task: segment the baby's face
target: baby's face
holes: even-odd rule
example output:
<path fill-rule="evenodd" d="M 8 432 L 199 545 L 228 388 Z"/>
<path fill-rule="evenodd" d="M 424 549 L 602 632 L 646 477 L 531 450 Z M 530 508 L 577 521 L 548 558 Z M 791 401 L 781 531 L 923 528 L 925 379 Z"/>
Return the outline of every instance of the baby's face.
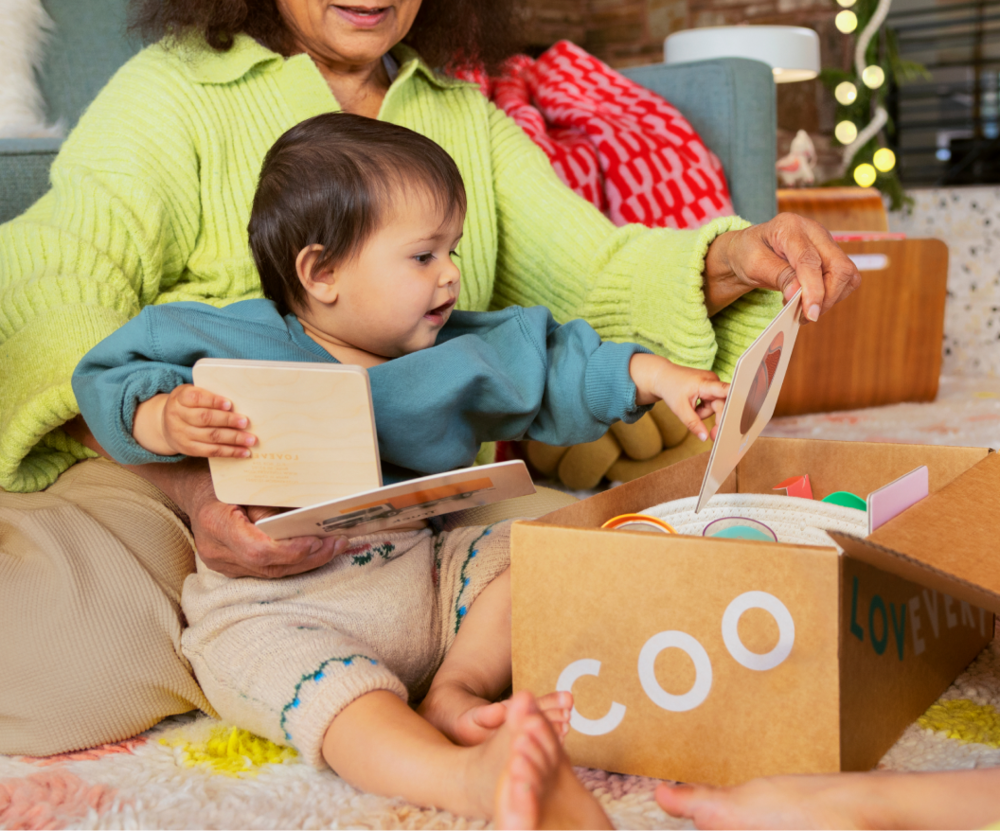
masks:
<path fill-rule="evenodd" d="M 358 256 L 336 268 L 340 290 L 338 302 L 341 312 L 337 335 L 355 347 L 378 356 L 393 358 L 433 346 L 439 332 L 450 316 L 459 295 L 460 272 L 455 260 L 457 246 L 462 234 L 463 214 L 446 217 L 430 198 L 411 191 L 400 196 L 393 213 L 364 246 Z"/>

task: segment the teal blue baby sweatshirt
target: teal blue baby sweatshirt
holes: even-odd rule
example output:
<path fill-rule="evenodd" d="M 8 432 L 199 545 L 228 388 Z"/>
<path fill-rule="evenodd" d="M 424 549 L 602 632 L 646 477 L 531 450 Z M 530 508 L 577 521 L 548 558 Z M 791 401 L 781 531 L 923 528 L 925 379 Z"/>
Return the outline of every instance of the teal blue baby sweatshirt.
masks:
<path fill-rule="evenodd" d="M 470 466 L 483 442 L 528 438 L 555 445 L 570 445 L 597 440 L 616 420 L 635 421 L 649 408 L 635 405 L 636 389 L 628 370 L 633 354 L 650 351 L 636 344 L 603 342 L 590 325 L 579 318 L 559 326 L 545 307 L 511 307 L 495 312 L 453 312 L 434 345 L 368 369 L 384 480 L 388 482 Z M 307 335 L 294 315 L 281 316 L 269 300 L 241 301 L 221 309 L 192 301 L 150 306 L 90 350 L 78 364 L 71 383 L 86 422 L 102 447 L 122 465 L 181 460 L 182 456 L 161 457 L 142 448 L 131 436 L 138 403 L 192 381 L 192 366 L 200 358 L 338 362 Z"/>

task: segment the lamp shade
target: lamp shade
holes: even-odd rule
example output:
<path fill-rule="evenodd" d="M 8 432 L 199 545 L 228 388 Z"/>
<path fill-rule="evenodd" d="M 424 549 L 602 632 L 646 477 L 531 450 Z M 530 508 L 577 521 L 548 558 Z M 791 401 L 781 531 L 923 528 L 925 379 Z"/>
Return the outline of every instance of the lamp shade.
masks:
<path fill-rule="evenodd" d="M 735 57 L 758 60 L 771 66 L 775 82 L 782 83 L 807 80 L 817 77 L 820 70 L 819 38 L 816 32 L 809 28 L 788 26 L 743 25 L 736 26 L 710 27 L 680 31 L 670 35 L 665 40 L 664 59 L 666 63 L 681 63 L 714 58 Z"/>

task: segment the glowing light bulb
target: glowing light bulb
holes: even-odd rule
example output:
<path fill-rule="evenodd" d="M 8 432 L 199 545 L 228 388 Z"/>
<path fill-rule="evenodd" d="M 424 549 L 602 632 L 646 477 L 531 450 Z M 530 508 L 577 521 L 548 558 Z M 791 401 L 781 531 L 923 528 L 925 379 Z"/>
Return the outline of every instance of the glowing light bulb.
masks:
<path fill-rule="evenodd" d="M 894 152 L 887 148 L 881 148 L 874 153 L 873 160 L 875 168 L 882 172 L 887 172 L 893 169 L 896 162 L 896 158 Z"/>
<path fill-rule="evenodd" d="M 844 8 L 848 8 L 854 5 L 858 0 L 837 0 L 838 4 Z"/>
<path fill-rule="evenodd" d="M 834 89 L 834 96 L 839 103 L 845 106 L 852 104 L 857 98 L 858 91 L 856 86 L 851 81 L 843 81 Z"/>
<path fill-rule="evenodd" d="M 838 123 L 835 128 L 835 137 L 842 145 L 848 145 L 856 139 L 858 134 L 858 130 L 856 126 L 853 122 L 844 120 Z"/>
<path fill-rule="evenodd" d="M 862 187 L 869 187 L 875 182 L 877 175 L 875 168 L 871 164 L 863 163 L 858 166 L 854 171 L 854 178 L 857 184 Z"/>
<path fill-rule="evenodd" d="M 852 32 L 857 28 L 858 22 L 856 14 L 854 12 L 845 9 L 837 14 L 835 18 L 835 24 L 837 29 L 844 34 L 848 34 Z"/>
<path fill-rule="evenodd" d="M 882 68 L 876 65 L 869 65 L 863 71 L 862 76 L 862 80 L 865 85 L 871 89 L 877 89 L 885 82 L 885 74 Z"/>

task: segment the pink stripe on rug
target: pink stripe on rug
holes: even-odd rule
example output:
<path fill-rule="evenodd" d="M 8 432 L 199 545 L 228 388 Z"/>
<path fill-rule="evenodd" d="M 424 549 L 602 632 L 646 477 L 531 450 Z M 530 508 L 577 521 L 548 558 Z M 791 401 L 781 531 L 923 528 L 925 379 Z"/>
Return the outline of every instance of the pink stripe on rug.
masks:
<path fill-rule="evenodd" d="M 100 814 L 109 810 L 113 805 L 117 792 L 103 785 L 92 786 L 73 774 L 59 769 L 54 769 L 36 773 L 24 778 L 0 780 L 0 826 L 11 831 L 36 831 L 65 828 L 68 823 L 84 818 L 92 810 Z"/>

